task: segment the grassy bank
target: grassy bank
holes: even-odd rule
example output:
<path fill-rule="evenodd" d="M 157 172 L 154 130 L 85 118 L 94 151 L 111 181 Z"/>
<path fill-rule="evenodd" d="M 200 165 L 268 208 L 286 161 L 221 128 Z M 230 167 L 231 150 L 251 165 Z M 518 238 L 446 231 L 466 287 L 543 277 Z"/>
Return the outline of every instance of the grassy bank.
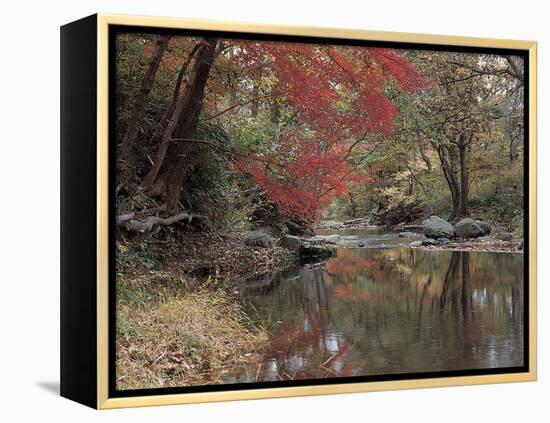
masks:
<path fill-rule="evenodd" d="M 119 240 L 117 252 L 116 380 L 118 389 L 130 389 L 184 386 L 195 384 L 215 383 L 217 378 L 225 369 L 238 363 L 252 360 L 267 342 L 267 332 L 253 321 L 243 310 L 242 305 L 234 294 L 236 284 L 248 275 L 265 272 L 281 265 L 287 254 L 278 248 L 271 250 L 243 246 L 236 235 L 224 238 L 213 235 L 190 235 L 185 240 L 159 244 L 150 238 Z"/>
<path fill-rule="evenodd" d="M 182 278 L 168 280 L 163 284 L 151 284 L 146 280 L 119 278 L 117 289 L 117 344 L 117 388 L 122 389 L 155 388 L 188 385 L 194 381 L 213 382 L 214 375 L 225 367 L 249 359 L 267 340 L 266 331 L 253 323 L 228 291 L 190 288 L 191 283 Z"/>

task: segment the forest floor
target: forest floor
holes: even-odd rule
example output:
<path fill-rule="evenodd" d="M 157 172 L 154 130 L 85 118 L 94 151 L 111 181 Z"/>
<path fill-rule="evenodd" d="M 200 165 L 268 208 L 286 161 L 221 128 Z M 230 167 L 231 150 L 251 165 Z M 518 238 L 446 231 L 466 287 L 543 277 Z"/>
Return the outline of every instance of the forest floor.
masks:
<path fill-rule="evenodd" d="M 237 363 L 253 360 L 268 340 L 268 333 L 243 312 L 242 306 L 234 295 L 236 282 L 288 266 L 295 258 L 288 250 L 278 247 L 268 249 L 246 246 L 241 243 L 241 234 L 187 233 L 177 241 L 163 241 L 146 238 L 131 241 L 119 239 L 117 243 L 117 340 L 116 344 L 117 388 L 122 389 L 137 389 L 215 383 L 212 375 L 222 373 L 222 369 L 233 366 Z"/>

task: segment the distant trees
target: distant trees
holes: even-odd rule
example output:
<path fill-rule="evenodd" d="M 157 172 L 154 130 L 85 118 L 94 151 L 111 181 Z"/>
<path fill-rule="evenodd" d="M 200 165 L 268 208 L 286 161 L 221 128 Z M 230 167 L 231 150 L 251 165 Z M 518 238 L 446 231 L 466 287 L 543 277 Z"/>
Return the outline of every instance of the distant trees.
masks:
<path fill-rule="evenodd" d="M 470 171 L 470 156 L 473 151 L 485 149 L 498 138 L 496 131 L 502 120 L 506 122 L 510 141 L 510 157 L 517 159 L 516 143 L 519 137 L 516 129 L 509 126 L 512 119 L 523 116 L 520 108 L 516 107 L 520 96 L 515 101 L 515 107 L 509 103 L 520 90 L 518 84 L 522 83 L 523 79 L 519 58 L 461 53 L 433 52 L 416 52 L 415 57 L 419 67 L 432 82 L 415 102 L 418 106 L 420 111 L 415 124 L 423 139 L 429 143 L 437 154 L 440 166 L 451 195 L 451 205 L 450 220 L 469 215 L 469 190 L 471 182 Z"/>

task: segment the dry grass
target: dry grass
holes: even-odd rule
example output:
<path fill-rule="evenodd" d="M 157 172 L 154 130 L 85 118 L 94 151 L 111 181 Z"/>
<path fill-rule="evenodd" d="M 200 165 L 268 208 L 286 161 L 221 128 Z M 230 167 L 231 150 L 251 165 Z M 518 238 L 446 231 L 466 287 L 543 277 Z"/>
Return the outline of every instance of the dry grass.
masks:
<path fill-rule="evenodd" d="M 188 293 L 187 282 L 182 279 L 161 284 L 157 282 L 133 280 L 127 282 L 120 277 L 117 283 L 117 389 L 132 389 L 183 386 L 194 384 L 215 383 L 216 374 L 222 369 L 250 359 L 252 354 L 268 340 L 266 332 L 252 323 L 237 303 L 225 291 L 202 289 Z"/>

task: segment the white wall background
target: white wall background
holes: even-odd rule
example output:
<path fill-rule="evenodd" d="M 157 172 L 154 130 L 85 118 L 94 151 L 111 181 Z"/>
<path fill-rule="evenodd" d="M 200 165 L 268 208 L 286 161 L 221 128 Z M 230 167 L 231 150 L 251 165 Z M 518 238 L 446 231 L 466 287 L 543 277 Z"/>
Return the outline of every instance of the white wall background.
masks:
<path fill-rule="evenodd" d="M 539 383 L 529 383 L 240 402 L 96 412 L 58 397 L 54 392 L 58 383 L 59 231 L 59 25 L 96 12 L 104 12 L 336 27 L 539 40 L 539 187 L 550 182 L 550 169 L 543 164 L 549 159 L 548 132 L 549 95 L 545 78 L 550 72 L 550 34 L 544 1 L 496 1 L 464 0 L 457 2 L 411 0 L 361 1 L 231 0 L 187 1 L 150 0 L 12 1 L 2 2 L 0 50 L 0 99 L 1 103 L 0 148 L 1 249 L 0 340 L 0 415 L 5 422 L 46 420 L 135 422 L 156 420 L 165 422 L 222 421 L 286 422 L 303 421 L 338 422 L 348 418 L 373 421 L 472 422 L 548 421 L 550 390 L 548 356 L 549 303 L 547 282 L 550 227 L 546 217 L 550 210 L 547 197 L 539 190 Z"/>

